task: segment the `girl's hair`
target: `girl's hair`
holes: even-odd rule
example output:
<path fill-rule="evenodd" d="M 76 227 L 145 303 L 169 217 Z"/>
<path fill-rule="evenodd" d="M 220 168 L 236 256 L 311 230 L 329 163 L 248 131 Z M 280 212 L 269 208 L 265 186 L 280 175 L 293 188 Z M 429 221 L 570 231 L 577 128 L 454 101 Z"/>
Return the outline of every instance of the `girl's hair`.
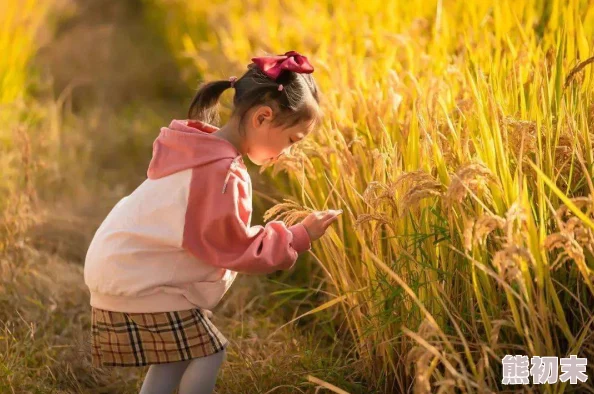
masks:
<path fill-rule="evenodd" d="M 235 90 L 232 116 L 238 116 L 240 120 L 240 128 L 248 111 L 256 105 L 269 105 L 275 113 L 273 123 L 278 126 L 291 127 L 302 121 L 319 121 L 320 114 L 318 90 L 314 79 L 311 74 L 303 74 L 285 70 L 274 81 L 266 75 L 253 63 L 248 66 L 248 71 L 232 84 L 230 80 L 213 81 L 202 85 L 193 99 L 188 112 L 188 119 L 200 120 L 209 123 L 217 122 L 219 117 L 216 106 L 222 93 L 233 86 Z M 283 88 L 279 91 L 279 84 L 283 84 Z"/>

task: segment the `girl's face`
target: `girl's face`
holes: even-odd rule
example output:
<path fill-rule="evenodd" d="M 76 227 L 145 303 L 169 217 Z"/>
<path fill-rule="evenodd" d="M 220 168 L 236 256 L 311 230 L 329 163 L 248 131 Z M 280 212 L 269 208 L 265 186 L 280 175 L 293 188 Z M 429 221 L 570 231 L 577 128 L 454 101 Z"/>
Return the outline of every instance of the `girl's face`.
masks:
<path fill-rule="evenodd" d="M 277 159 L 281 155 L 289 153 L 291 146 L 295 143 L 300 141 L 313 131 L 314 126 L 314 122 L 306 121 L 297 124 L 289 128 L 285 128 L 272 124 L 273 114 L 272 109 L 267 106 L 263 106 L 256 109 L 253 113 L 250 119 L 246 140 L 247 146 L 247 155 L 252 162 L 257 165 L 263 165 L 270 161 Z"/>

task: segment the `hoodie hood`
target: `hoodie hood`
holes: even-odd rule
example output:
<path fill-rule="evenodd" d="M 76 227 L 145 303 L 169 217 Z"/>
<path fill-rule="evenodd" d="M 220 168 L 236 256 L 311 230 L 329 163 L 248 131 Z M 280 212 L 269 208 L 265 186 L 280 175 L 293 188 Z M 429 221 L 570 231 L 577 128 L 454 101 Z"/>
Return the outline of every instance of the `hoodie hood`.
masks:
<path fill-rule="evenodd" d="M 168 127 L 162 127 L 159 135 L 153 144 L 153 156 L 148 168 L 147 175 L 149 179 L 158 179 L 180 171 L 205 165 L 223 159 L 234 159 L 229 168 L 229 173 L 237 161 L 243 162 L 240 152 L 229 142 L 211 134 L 218 130 L 218 128 L 204 122 L 189 120 L 173 120 Z"/>

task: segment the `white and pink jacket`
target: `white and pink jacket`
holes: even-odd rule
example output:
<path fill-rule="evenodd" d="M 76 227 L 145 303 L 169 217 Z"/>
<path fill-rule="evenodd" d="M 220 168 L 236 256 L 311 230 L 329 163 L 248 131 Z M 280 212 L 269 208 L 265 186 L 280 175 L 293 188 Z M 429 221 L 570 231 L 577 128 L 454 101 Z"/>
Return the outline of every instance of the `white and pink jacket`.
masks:
<path fill-rule="evenodd" d="M 174 311 L 198 308 L 210 310 L 215 307 L 231 285 L 238 272 L 265 274 L 292 267 L 300 253 L 310 249 L 310 237 L 301 223 L 288 228 L 282 221 L 272 221 L 263 226 L 250 226 L 252 212 L 251 181 L 240 154 L 232 144 L 211 134 L 218 128 L 201 122 L 174 119 L 168 127 L 163 127 L 153 146 L 153 157 L 148 170 L 148 178 L 132 193 L 118 202 L 98 229 L 87 252 L 83 276 L 91 294 L 91 306 L 102 309 L 129 313 Z"/>

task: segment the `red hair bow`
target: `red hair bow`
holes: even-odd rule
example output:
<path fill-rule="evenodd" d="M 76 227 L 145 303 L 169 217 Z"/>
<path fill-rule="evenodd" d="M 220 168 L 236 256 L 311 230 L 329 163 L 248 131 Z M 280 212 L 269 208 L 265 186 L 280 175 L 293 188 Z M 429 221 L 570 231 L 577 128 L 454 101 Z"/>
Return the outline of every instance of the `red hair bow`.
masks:
<path fill-rule="evenodd" d="M 290 51 L 282 55 L 275 56 L 257 57 L 251 59 L 269 78 L 276 80 L 282 71 L 285 70 L 301 73 L 311 73 L 315 70 L 306 57 L 301 55 L 295 51 Z"/>

